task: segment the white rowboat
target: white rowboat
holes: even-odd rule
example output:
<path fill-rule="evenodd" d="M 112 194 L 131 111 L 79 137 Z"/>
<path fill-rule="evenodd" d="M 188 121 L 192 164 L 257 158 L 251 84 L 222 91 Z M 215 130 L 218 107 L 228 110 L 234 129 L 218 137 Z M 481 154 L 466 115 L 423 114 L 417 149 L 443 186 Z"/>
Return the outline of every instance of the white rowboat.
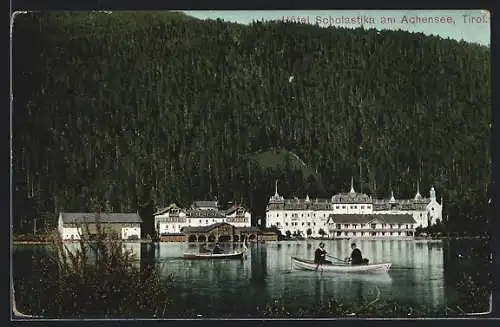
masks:
<path fill-rule="evenodd" d="M 245 243 L 243 243 L 243 245 L 242 249 L 237 251 L 226 253 L 220 253 L 216 254 L 210 253 L 184 253 L 184 259 L 197 260 L 201 260 L 222 259 L 243 259 L 243 255 L 247 250 L 248 249 Z"/>
<path fill-rule="evenodd" d="M 381 273 L 388 272 L 392 264 L 393 263 L 380 263 L 368 264 L 352 265 L 348 263 L 335 263 L 317 264 L 313 262 L 315 261 L 294 257 L 292 257 L 293 267 L 300 270 L 325 271 L 329 272 L 346 273 Z"/>

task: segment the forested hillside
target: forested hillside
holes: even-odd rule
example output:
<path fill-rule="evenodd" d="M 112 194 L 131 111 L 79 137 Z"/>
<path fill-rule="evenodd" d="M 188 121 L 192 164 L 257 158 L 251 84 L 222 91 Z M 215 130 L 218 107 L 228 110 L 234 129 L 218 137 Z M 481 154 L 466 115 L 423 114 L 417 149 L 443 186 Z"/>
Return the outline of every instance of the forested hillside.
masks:
<path fill-rule="evenodd" d="M 445 201 L 445 212 L 455 219 L 474 219 L 485 208 L 486 188 L 491 178 L 490 129 L 490 48 L 399 31 L 321 28 L 310 25 L 275 23 L 258 23 L 248 26 L 192 19 L 179 15 L 154 13 L 33 13 L 16 17 L 14 28 L 14 207 L 16 219 L 46 212 L 95 210 L 99 207 L 114 211 L 127 211 L 173 203 L 186 206 L 193 200 L 217 197 L 221 201 L 244 202 L 257 215 L 262 215 L 269 195 L 274 193 L 274 179 L 280 179 L 280 193 L 287 196 L 329 197 L 335 192 L 348 190 L 352 175 L 358 191 L 361 159 L 362 191 L 377 197 L 388 197 L 392 188 L 398 198 L 414 196 L 418 179 L 424 197 L 432 184 Z M 274 169 L 251 159 L 261 152 L 275 149 L 291 151 L 315 173 L 306 177 L 294 169 Z"/>

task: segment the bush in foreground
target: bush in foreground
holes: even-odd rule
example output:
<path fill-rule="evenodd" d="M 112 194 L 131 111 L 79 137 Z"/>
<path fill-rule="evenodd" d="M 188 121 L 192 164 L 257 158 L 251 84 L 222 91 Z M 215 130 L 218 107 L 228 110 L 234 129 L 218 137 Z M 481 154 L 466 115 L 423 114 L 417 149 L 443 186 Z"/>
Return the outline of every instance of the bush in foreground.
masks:
<path fill-rule="evenodd" d="M 16 299 L 18 308 L 22 313 L 49 318 L 71 318 L 84 317 L 88 318 L 149 317 L 162 317 L 168 314 L 167 310 L 171 280 L 160 278 L 159 269 L 153 265 L 142 267 L 131 253 L 123 250 L 121 241 L 113 240 L 104 237 L 100 230 L 97 238 L 92 241 L 83 236 L 79 243 L 79 249 L 71 252 L 58 236 L 53 237 L 47 257 L 34 261 L 32 275 L 28 282 L 16 285 Z"/>

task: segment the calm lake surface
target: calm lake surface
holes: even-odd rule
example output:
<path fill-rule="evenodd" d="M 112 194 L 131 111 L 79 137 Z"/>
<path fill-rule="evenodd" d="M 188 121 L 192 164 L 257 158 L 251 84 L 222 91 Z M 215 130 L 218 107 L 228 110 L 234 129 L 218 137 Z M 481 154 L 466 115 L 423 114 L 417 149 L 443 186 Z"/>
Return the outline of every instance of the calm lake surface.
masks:
<path fill-rule="evenodd" d="M 486 276 L 490 268 L 484 264 L 484 256 L 479 254 L 488 253 L 486 240 L 367 240 L 357 241 L 358 246 L 370 262 L 393 262 L 390 273 L 367 275 L 344 275 L 291 270 L 291 256 L 295 256 L 312 259 L 319 240 L 295 241 L 270 242 L 263 244 L 250 244 L 246 260 L 210 261 L 190 261 L 181 259 L 184 252 L 196 252 L 200 245 L 180 243 L 161 243 L 157 245 L 135 243 L 126 245 L 139 257 L 141 262 L 154 262 L 160 265 L 163 276 L 173 275 L 175 283 L 171 298 L 181 307 L 204 316 L 230 312 L 235 315 L 255 312 L 256 307 L 276 299 L 283 299 L 291 308 L 310 306 L 333 299 L 343 302 L 366 302 L 376 298 L 378 291 L 382 300 L 395 300 L 402 304 L 420 305 L 437 308 L 458 303 L 457 281 L 461 272 L 466 271 Z M 13 258 L 14 280 L 29 279 L 33 256 L 42 256 L 47 254 L 45 246 L 14 246 Z M 350 242 L 346 240 L 325 240 L 326 248 L 330 255 L 343 258 L 350 254 Z M 241 246 L 226 244 L 224 249 L 228 250 Z M 485 299 L 477 300 L 487 303 Z"/>

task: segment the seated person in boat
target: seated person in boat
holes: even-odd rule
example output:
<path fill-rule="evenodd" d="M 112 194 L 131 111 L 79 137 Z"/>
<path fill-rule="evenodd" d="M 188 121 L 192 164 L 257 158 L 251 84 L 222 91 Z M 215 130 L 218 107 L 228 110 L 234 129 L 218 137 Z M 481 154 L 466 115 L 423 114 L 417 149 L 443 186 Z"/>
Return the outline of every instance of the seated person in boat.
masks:
<path fill-rule="evenodd" d="M 220 249 L 219 243 L 216 243 L 214 249 L 212 251 L 213 254 L 221 254 L 225 251 L 223 251 L 221 247 Z"/>
<path fill-rule="evenodd" d="M 321 242 L 315 252 L 314 264 L 315 263 L 320 264 L 331 263 L 331 261 L 327 260 L 326 261 L 326 256 L 327 252 L 324 248 L 325 244 L 322 242 Z"/>
<path fill-rule="evenodd" d="M 368 263 L 368 259 L 363 259 L 362 256 L 361 251 L 357 248 L 356 243 L 352 243 L 351 245 L 352 251 L 350 258 L 348 258 L 348 261 L 353 265 L 367 264 Z"/>
<path fill-rule="evenodd" d="M 200 253 L 210 253 L 211 251 L 208 247 L 207 243 L 204 243 L 201 247 L 200 249 Z"/>

